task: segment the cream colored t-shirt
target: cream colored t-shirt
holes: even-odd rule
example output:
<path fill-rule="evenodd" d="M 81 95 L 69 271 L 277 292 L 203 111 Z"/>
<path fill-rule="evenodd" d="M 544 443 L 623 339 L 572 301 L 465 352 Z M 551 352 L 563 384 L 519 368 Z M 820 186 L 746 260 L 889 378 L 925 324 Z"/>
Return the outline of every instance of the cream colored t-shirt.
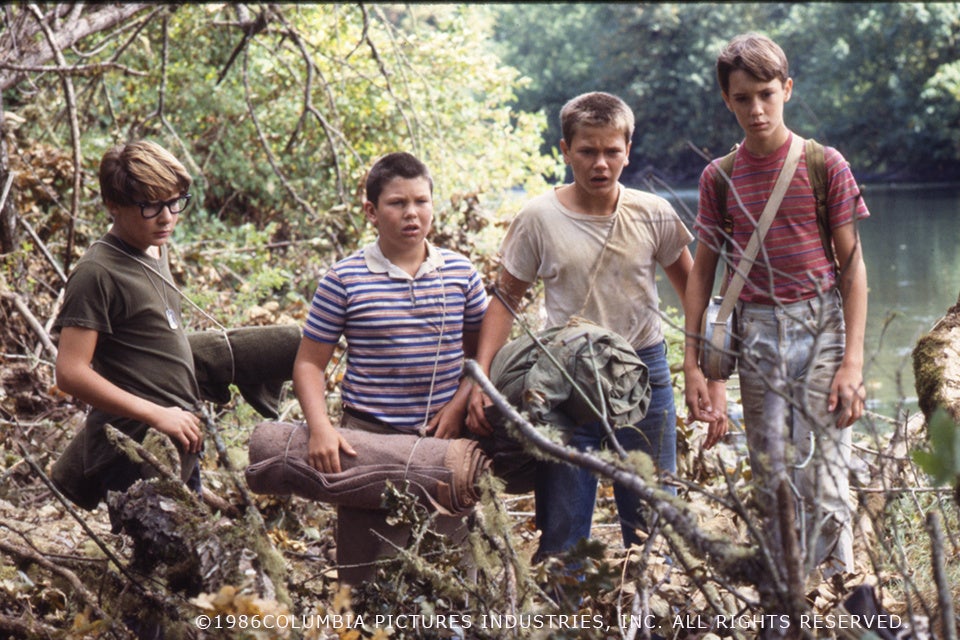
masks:
<path fill-rule="evenodd" d="M 514 278 L 533 283 L 539 276 L 544 282 L 547 328 L 564 324 L 574 315 L 588 319 L 623 336 L 638 350 L 663 341 L 656 276 L 656 264 L 667 267 L 674 263 L 693 237 L 670 204 L 663 197 L 621 186 L 618 204 L 614 214 L 603 216 L 576 213 L 563 206 L 553 190 L 530 200 L 512 222 L 500 248 L 501 264 Z"/>

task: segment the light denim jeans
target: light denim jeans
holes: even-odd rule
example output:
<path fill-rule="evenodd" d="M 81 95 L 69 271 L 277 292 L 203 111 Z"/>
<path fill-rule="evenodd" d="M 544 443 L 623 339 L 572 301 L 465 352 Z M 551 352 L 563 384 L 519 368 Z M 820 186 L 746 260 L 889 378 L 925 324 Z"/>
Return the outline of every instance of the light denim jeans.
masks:
<path fill-rule="evenodd" d="M 738 304 L 741 341 L 740 386 L 751 467 L 770 547 L 775 556 L 783 554 L 775 489 L 784 479 L 789 480 L 797 503 L 796 524 L 806 573 L 821 564 L 824 577 L 842 570 L 853 571 L 852 518 L 849 494 L 849 477 L 852 428 L 839 429 L 836 425 L 837 414 L 827 411 L 829 389 L 844 354 L 845 328 L 839 294 L 832 292 L 820 298 L 784 305 Z"/>
<path fill-rule="evenodd" d="M 597 477 L 589 471 L 565 463 L 538 461 L 535 480 L 536 522 L 542 533 L 534 561 L 566 551 L 574 547 L 580 539 L 589 538 L 598 484 Z M 676 469 L 676 411 L 665 342 L 637 351 L 638 355 L 648 368 L 652 395 L 647 414 L 640 423 L 614 431 L 619 442 L 626 451 L 642 451 L 650 455 L 658 469 L 674 473 Z M 615 483 L 614 492 L 625 547 L 640 542 L 635 530 L 645 526 L 641 499 L 621 485 Z M 605 445 L 606 436 L 601 423 L 597 421 L 580 425 L 571 431 L 568 444 L 581 451 L 598 450 Z"/>

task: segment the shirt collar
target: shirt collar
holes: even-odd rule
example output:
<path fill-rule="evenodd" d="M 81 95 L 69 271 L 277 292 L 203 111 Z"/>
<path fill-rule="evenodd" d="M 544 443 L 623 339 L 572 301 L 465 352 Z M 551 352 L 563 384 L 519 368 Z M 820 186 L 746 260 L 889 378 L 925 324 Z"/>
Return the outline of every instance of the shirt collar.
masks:
<path fill-rule="evenodd" d="M 426 258 L 419 268 L 415 276 L 411 277 L 408 273 L 391 262 L 383 253 L 377 240 L 363 248 L 363 253 L 366 266 L 372 273 L 384 273 L 393 278 L 409 280 L 415 280 L 429 273 L 440 270 L 445 262 L 441 252 L 428 241 L 426 241 L 427 251 Z"/>

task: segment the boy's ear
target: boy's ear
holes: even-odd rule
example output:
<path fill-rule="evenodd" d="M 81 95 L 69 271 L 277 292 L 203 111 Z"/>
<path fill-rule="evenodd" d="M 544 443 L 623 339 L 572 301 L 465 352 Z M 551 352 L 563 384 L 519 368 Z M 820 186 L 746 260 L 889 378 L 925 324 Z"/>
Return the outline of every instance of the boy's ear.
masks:
<path fill-rule="evenodd" d="M 104 201 L 104 205 L 106 209 L 108 214 L 112 219 L 116 219 L 118 215 L 118 211 L 119 205 L 113 202 L 108 201 Z"/>
<path fill-rule="evenodd" d="M 561 138 L 559 145 L 562 155 L 566 164 L 569 164 L 568 153 L 569 153 L 569 149 L 565 140 L 565 139 Z"/>
<path fill-rule="evenodd" d="M 792 95 L 793 79 L 788 77 L 784 84 L 784 102 L 789 101 Z"/>
<path fill-rule="evenodd" d="M 733 112 L 733 110 L 730 103 L 730 98 L 727 92 L 723 91 L 721 91 L 721 95 L 723 100 L 726 107 L 729 111 Z"/>
<path fill-rule="evenodd" d="M 377 226 L 376 205 L 370 201 L 366 200 L 363 205 L 363 210 L 368 221 L 375 227 Z"/>

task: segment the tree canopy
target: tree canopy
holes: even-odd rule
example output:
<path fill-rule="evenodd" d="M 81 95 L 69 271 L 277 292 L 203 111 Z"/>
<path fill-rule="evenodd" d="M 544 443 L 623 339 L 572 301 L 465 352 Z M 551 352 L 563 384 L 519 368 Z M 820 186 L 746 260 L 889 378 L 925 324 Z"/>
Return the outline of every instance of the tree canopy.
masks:
<path fill-rule="evenodd" d="M 121 559 L 68 558 L 34 545 L 30 535 L 61 517 L 40 479 L 83 417 L 81 408 L 56 389 L 52 373 L 57 348 L 49 333 L 70 265 L 109 225 L 98 194 L 97 168 L 104 150 L 133 138 L 153 138 L 182 159 L 194 178 L 194 206 L 185 214 L 171 248 L 175 282 L 206 314 L 185 313 L 188 330 L 205 329 L 211 317 L 226 326 L 299 322 L 324 267 L 372 238 L 361 211 L 363 174 L 380 154 L 409 149 L 426 161 L 434 176 L 437 213 L 432 240 L 470 256 L 490 284 L 495 246 L 518 197 L 561 179 L 556 116 L 564 101 L 585 90 L 606 90 L 622 95 L 637 111 L 632 169 L 678 183 L 697 176 L 707 155 L 718 155 L 740 136 L 734 120 L 722 105 L 713 75 L 714 56 L 730 36 L 748 29 L 764 31 L 782 43 L 790 58 L 797 89 L 788 117 L 797 131 L 841 148 L 862 176 L 933 179 L 958 176 L 960 95 L 959 4 L 708 3 L 456 4 L 290 4 L 20 3 L 0 10 L 0 356 L 0 424 L 5 451 L 0 488 L 0 574 L 4 581 L 0 630 L 22 637 L 52 637 L 71 624 L 74 635 L 105 628 L 116 637 L 135 637 L 127 618 L 145 612 L 170 617 L 185 634 L 201 610 L 273 612 L 283 601 L 254 600 L 234 583 L 189 602 L 178 592 L 131 590 Z M 580 610 L 582 588 L 625 638 L 644 632 L 627 612 L 656 611 L 665 628 L 680 613 L 790 611 L 834 611 L 847 588 L 786 582 L 764 556 L 767 543 L 749 511 L 749 466 L 734 443 L 712 461 L 700 447 L 702 436 L 692 424 L 678 424 L 679 496 L 662 495 L 652 487 L 651 464 L 640 456 L 580 455 L 576 460 L 608 479 L 624 480 L 650 505 L 669 548 L 668 557 L 653 537 L 615 562 L 591 544 L 573 558 L 585 581 L 567 580 L 561 602 L 543 595 L 541 585 L 564 564 L 545 564 L 531 572 L 512 539 L 507 512 L 492 486 L 470 543 L 484 552 L 473 575 L 465 578 L 459 554 L 426 535 L 429 519 L 399 493 L 385 497 L 418 527 L 419 550 L 384 566 L 367 599 L 396 612 Z M 919 485 L 904 453 L 923 425 L 914 420 L 888 439 L 870 419 L 864 464 L 865 571 L 902 598 L 897 611 L 930 613 L 933 599 L 955 596 L 957 580 L 941 579 L 942 568 L 958 571 L 932 518 L 930 540 L 916 534 L 920 515 L 942 511 L 955 552 L 956 511 L 945 512 L 943 490 Z M 272 568 L 292 565 L 291 598 L 302 612 L 350 611 L 349 596 L 329 591 L 330 514 L 314 504 L 255 503 L 230 481 L 227 444 L 243 449 L 256 415 L 236 399 L 210 421 L 218 455 L 208 496 L 224 493 L 228 527 L 206 510 L 194 515 L 209 526 L 190 531 L 214 539 L 228 529 L 262 537 L 287 552 Z M 685 337 L 665 321 L 674 353 Z M 231 497 L 247 509 L 244 521 L 230 515 Z M 240 536 L 232 547 L 242 562 L 250 540 Z M 942 471 L 955 460 L 927 457 Z M 503 637 L 499 630 L 475 630 L 478 637 Z M 64 545 L 59 529 L 44 532 Z M 920 558 L 935 571 L 918 572 Z M 954 615 L 941 605 L 946 626 Z"/>
<path fill-rule="evenodd" d="M 787 122 L 800 133 L 841 149 L 862 179 L 926 180 L 955 179 L 960 175 L 960 146 L 957 142 L 960 3 L 611 3 L 607 4 L 498 4 L 494 37 L 505 62 L 523 71 L 532 81 L 518 92 L 518 109 L 528 111 L 544 110 L 551 118 L 544 144 L 557 144 L 560 126 L 554 119 L 564 101 L 582 91 L 605 90 L 621 95 L 634 109 L 638 120 L 632 157 L 634 171 L 654 171 L 684 180 L 698 175 L 704 159 L 690 149 L 688 142 L 715 158 L 742 135 L 721 100 L 715 74 L 716 54 L 731 37 L 750 30 L 768 34 L 785 49 L 795 83 L 793 100 L 787 106 Z"/>

